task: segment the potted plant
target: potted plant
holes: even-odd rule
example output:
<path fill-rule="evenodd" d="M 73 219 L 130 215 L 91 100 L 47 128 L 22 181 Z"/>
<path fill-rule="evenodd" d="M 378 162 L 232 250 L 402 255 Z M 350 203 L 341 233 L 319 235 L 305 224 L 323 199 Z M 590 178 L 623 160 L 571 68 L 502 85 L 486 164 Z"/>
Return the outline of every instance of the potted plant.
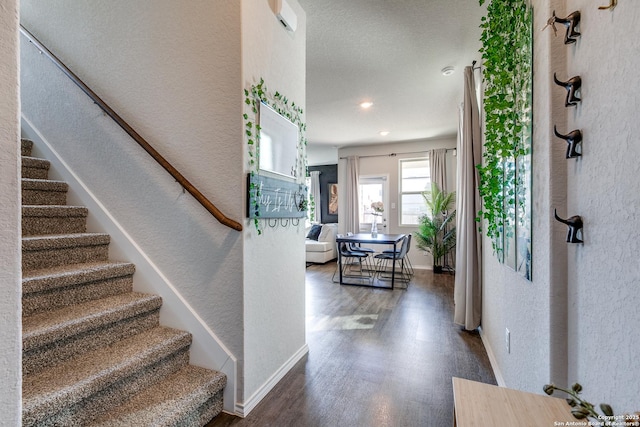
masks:
<path fill-rule="evenodd" d="M 422 250 L 428 251 L 432 254 L 434 262 L 434 273 L 441 273 L 443 268 L 444 258 L 455 246 L 456 242 L 456 232 L 454 223 L 455 215 L 454 202 L 455 204 L 455 192 L 448 193 L 441 191 L 437 184 L 432 183 L 432 189 L 422 193 L 428 211 L 426 215 L 421 216 L 419 220 L 419 227 L 418 231 L 414 233 L 417 247 Z"/>

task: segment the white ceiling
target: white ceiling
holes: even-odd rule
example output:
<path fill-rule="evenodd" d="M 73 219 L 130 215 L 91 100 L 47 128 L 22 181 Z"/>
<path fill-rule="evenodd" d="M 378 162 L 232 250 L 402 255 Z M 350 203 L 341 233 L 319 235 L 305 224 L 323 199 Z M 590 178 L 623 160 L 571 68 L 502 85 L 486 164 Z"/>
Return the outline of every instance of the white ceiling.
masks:
<path fill-rule="evenodd" d="M 306 134 L 309 144 L 339 147 L 362 144 L 380 143 L 442 137 L 456 134 L 458 122 L 457 110 L 462 98 L 464 67 L 479 59 L 480 21 L 485 12 L 485 7 L 480 7 L 478 0 L 298 0 L 307 15 L 307 54 Z M 455 72 L 446 78 L 440 71 L 447 66 L 455 66 Z M 359 104 L 364 101 L 375 103 L 369 110 L 360 109 Z M 386 137 L 378 133 L 384 130 L 391 132 Z"/>

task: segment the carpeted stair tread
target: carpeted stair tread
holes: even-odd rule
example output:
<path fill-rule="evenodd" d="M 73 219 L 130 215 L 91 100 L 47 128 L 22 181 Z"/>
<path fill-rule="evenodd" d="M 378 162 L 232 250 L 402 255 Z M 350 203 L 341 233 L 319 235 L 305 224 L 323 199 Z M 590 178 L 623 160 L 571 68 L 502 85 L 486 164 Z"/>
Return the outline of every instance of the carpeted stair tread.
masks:
<path fill-rule="evenodd" d="M 65 205 L 67 196 L 68 186 L 66 182 L 54 180 L 44 179 L 22 178 L 21 182 L 22 198 L 22 204 L 27 205 Z"/>
<path fill-rule="evenodd" d="M 172 355 L 189 346 L 191 342 L 191 335 L 185 332 L 163 327 L 157 327 L 150 330 L 120 341 L 110 346 L 98 349 L 40 372 L 23 377 L 23 425 L 34 425 L 56 413 L 80 402 L 84 399 Z"/>
<path fill-rule="evenodd" d="M 50 167 L 50 162 L 46 160 L 38 158 L 32 157 L 23 156 L 21 160 L 21 168 L 22 178 L 43 179 L 47 179 Z"/>
<path fill-rule="evenodd" d="M 86 217 L 88 213 L 88 208 L 81 206 L 59 205 L 22 205 L 22 216 L 43 217 L 57 217 L 80 216 Z"/>
<path fill-rule="evenodd" d="M 62 308 L 54 311 L 41 313 L 25 317 L 22 322 L 23 332 L 22 336 L 23 344 L 23 351 L 30 351 L 35 348 L 39 347 L 80 334 L 116 323 L 124 319 L 131 318 L 144 313 L 159 309 L 162 304 L 162 300 L 160 296 L 130 292 Z"/>
<path fill-rule="evenodd" d="M 62 181 L 46 179 L 21 178 L 21 186 L 22 190 L 54 191 L 59 192 L 66 192 L 68 189 L 68 185 L 66 182 Z"/>
<path fill-rule="evenodd" d="M 109 413 L 89 425 L 96 427 L 146 426 L 174 426 L 178 425 L 191 426 L 198 426 L 208 422 L 210 418 L 201 421 L 201 408 L 220 393 L 226 384 L 226 376 L 219 372 L 209 370 L 199 367 L 189 365 L 160 382 L 153 385 L 124 404 L 111 410 Z M 222 402 L 220 398 L 218 404 L 222 409 Z"/>
<path fill-rule="evenodd" d="M 21 160 L 22 166 L 38 168 L 46 169 L 50 169 L 50 163 L 48 160 L 36 157 L 27 156 L 22 154 Z"/>
<path fill-rule="evenodd" d="M 88 209 L 80 206 L 56 205 L 23 205 L 22 210 L 22 235 L 27 236 L 53 234 L 82 233 L 86 232 L 86 220 L 88 213 Z"/>
<path fill-rule="evenodd" d="M 131 275 L 135 272 L 135 264 L 124 262 L 104 261 L 100 262 L 64 265 L 45 269 L 23 271 L 22 288 L 23 295 L 31 293 L 76 285 L 106 279 Z"/>
<path fill-rule="evenodd" d="M 98 233 L 77 233 L 75 234 L 61 234 L 26 236 L 22 236 L 22 267 L 23 271 L 53 267 L 61 265 L 103 261 L 108 259 L 110 238 L 108 234 Z"/>
<path fill-rule="evenodd" d="M 38 250 L 55 249 L 75 247 L 105 245 L 110 243 L 110 235 L 103 233 L 75 233 L 73 234 L 57 234 L 49 235 L 27 236 L 22 238 L 22 246 L 23 250 Z"/>

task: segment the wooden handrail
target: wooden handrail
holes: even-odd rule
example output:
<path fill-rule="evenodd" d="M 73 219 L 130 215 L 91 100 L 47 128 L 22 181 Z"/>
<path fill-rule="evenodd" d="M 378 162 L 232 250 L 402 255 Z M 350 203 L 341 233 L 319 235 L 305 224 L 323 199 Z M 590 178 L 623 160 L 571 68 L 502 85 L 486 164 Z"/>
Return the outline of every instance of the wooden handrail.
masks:
<path fill-rule="evenodd" d="M 227 217 L 158 152 L 141 136 L 123 119 L 112 109 L 76 75 L 20 23 L 20 29 L 23 35 L 32 43 L 44 54 L 87 95 L 129 135 L 162 166 L 165 170 L 175 178 L 181 186 L 185 189 L 222 224 L 238 231 L 242 231 L 242 224 Z"/>

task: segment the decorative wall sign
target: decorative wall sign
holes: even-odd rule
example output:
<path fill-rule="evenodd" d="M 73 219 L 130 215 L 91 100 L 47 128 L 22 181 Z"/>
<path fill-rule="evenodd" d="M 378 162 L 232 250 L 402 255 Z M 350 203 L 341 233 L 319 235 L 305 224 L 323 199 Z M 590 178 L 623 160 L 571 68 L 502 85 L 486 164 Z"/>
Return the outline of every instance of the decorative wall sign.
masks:
<path fill-rule="evenodd" d="M 257 218 L 265 219 L 276 218 L 304 218 L 307 214 L 307 189 L 306 185 L 262 175 L 249 173 L 248 176 L 248 209 L 247 216 L 252 219 Z"/>

